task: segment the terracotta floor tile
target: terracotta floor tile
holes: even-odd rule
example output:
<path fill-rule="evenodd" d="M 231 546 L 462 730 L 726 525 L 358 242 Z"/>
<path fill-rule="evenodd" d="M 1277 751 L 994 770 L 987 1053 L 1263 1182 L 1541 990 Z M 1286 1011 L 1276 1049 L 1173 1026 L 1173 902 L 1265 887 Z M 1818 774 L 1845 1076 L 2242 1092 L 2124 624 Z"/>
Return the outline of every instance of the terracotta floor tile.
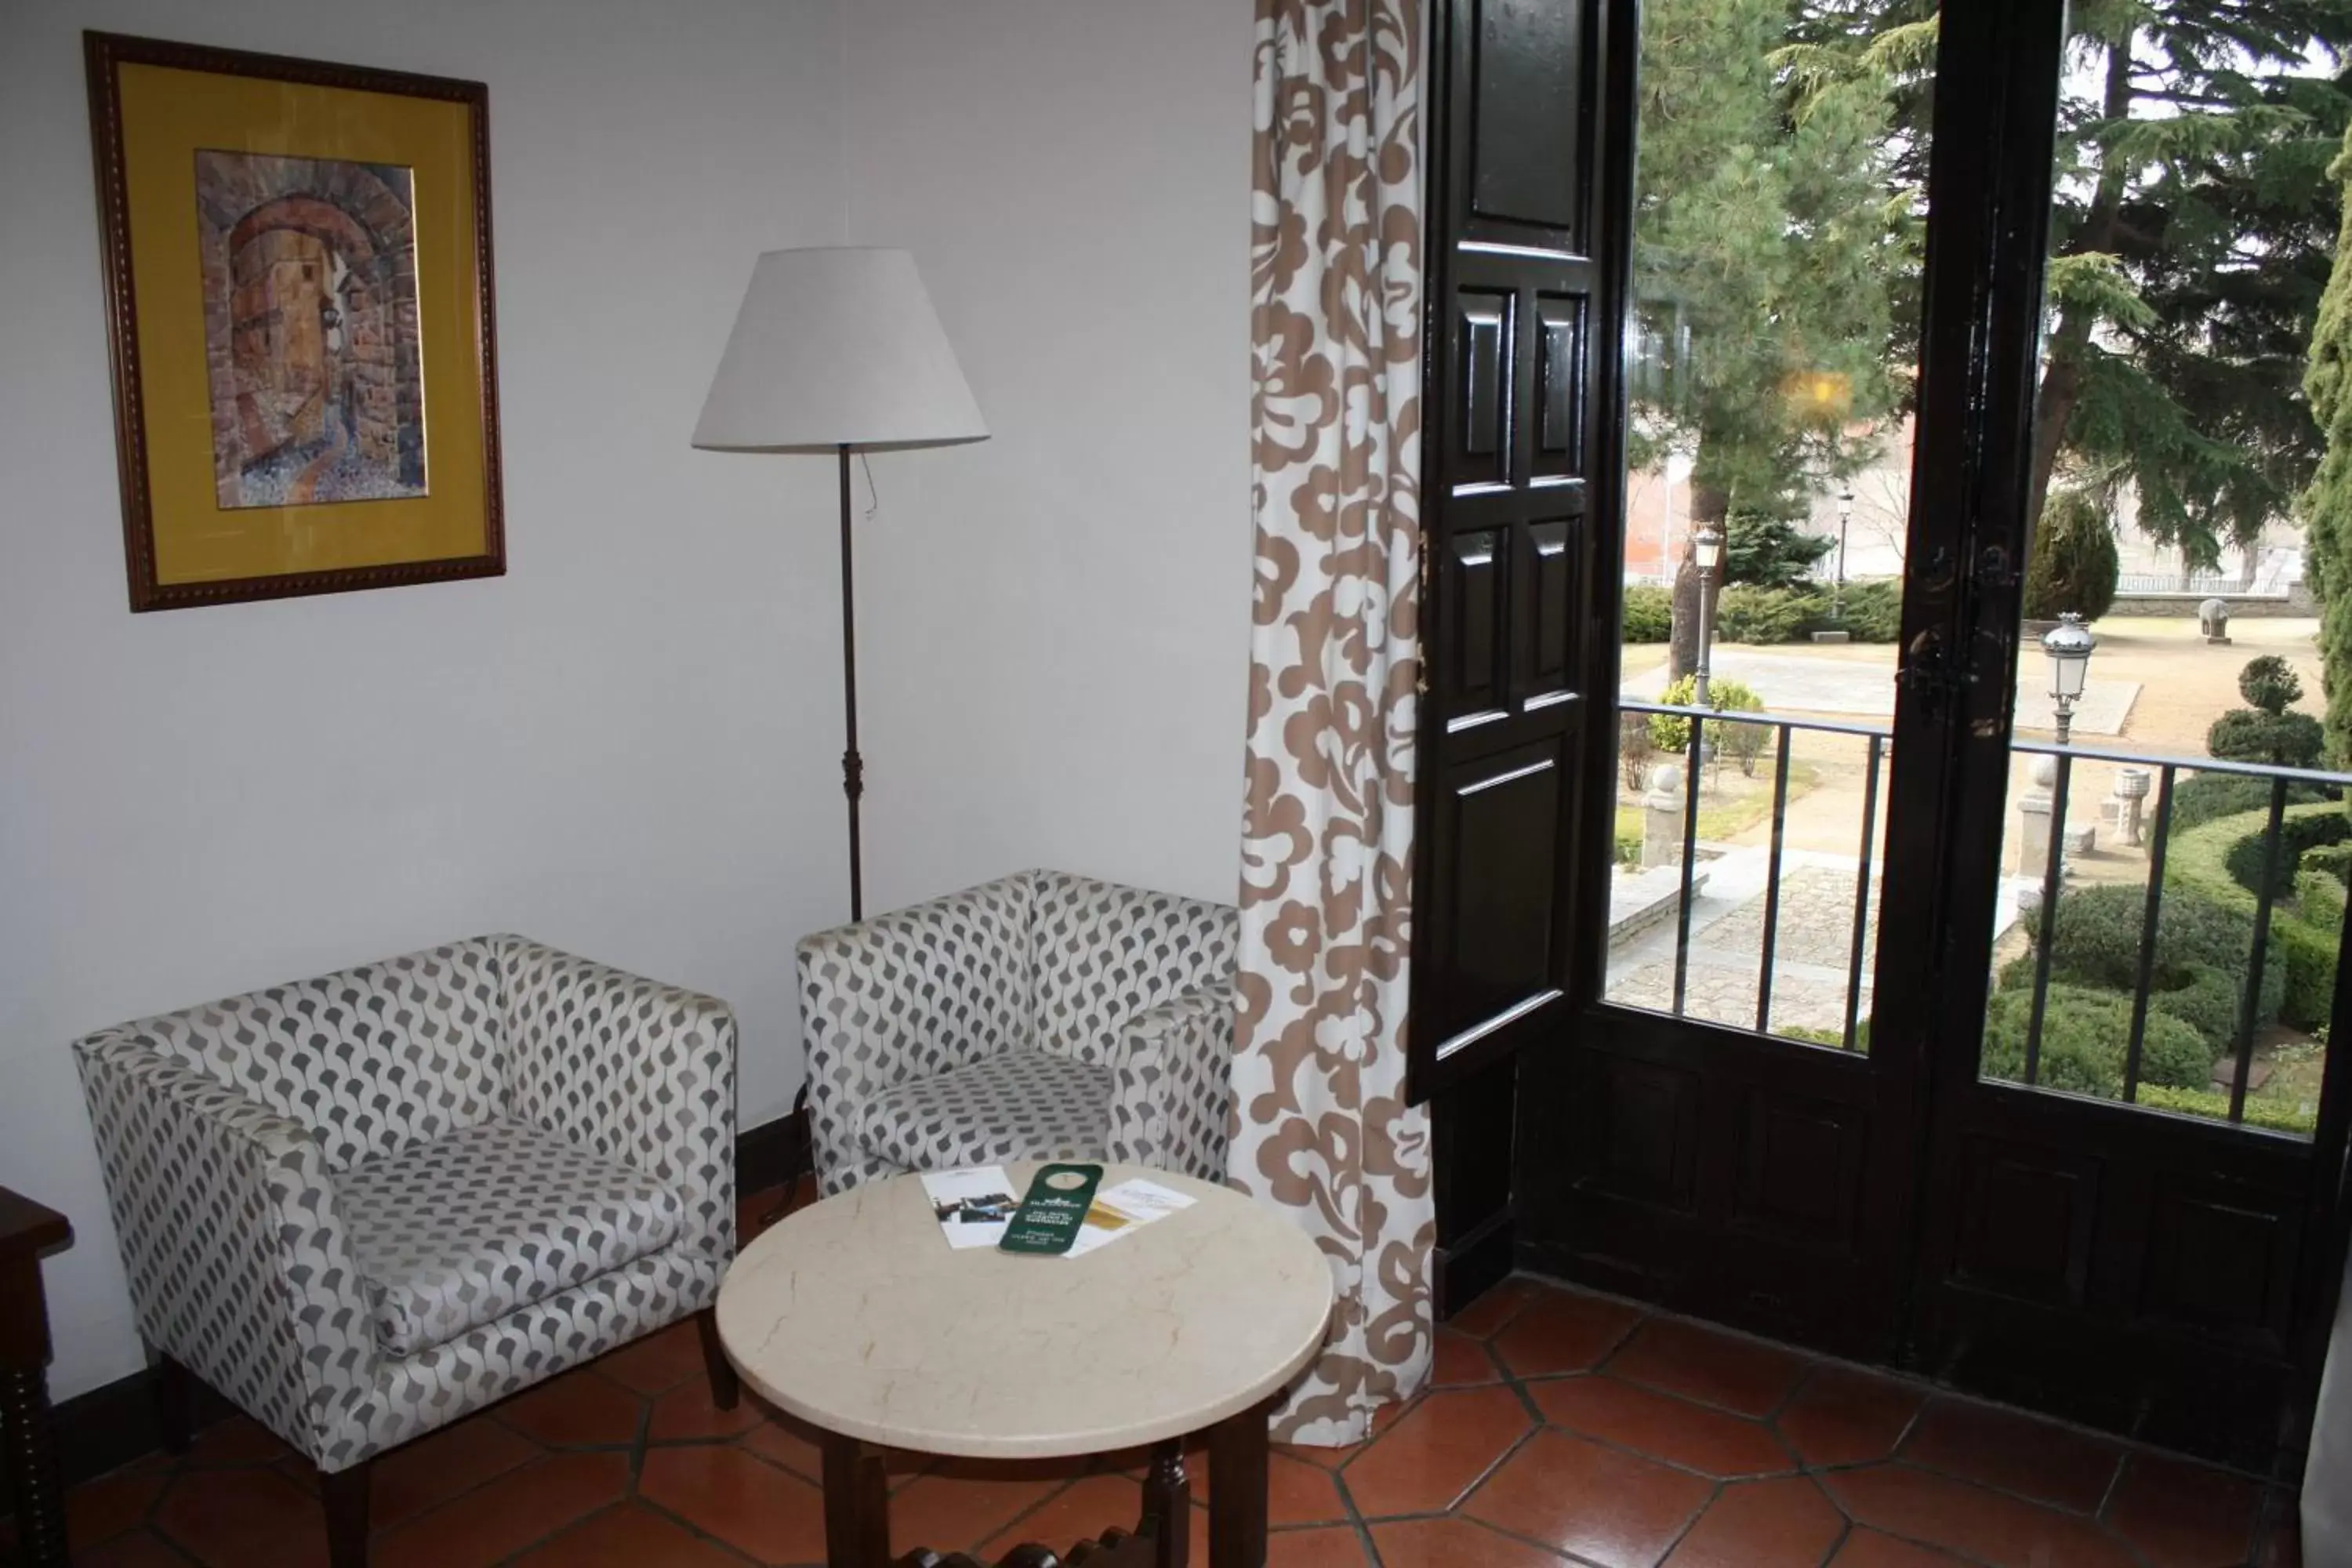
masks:
<path fill-rule="evenodd" d="M 505 1426 L 478 1415 L 392 1450 L 376 1460 L 371 1483 L 371 1521 L 376 1531 L 385 1530 L 537 1458 L 543 1450 Z"/>
<path fill-rule="evenodd" d="M 731 1412 L 719 1410 L 712 1401 L 707 1378 L 697 1377 L 660 1396 L 655 1404 L 648 1432 L 649 1439 L 656 1442 L 737 1436 L 762 1424 L 765 1419 L 755 1398 L 746 1391 Z"/>
<path fill-rule="evenodd" d="M 592 1363 L 599 1373 L 628 1388 L 646 1394 L 660 1394 L 678 1385 L 690 1376 L 702 1377 L 706 1372 L 698 1331 L 690 1318 L 612 1352 Z"/>
<path fill-rule="evenodd" d="M 495 1563 L 616 1501 L 626 1493 L 629 1471 L 627 1456 L 608 1451 L 550 1454 L 374 1537 L 371 1568 L 472 1568 Z"/>
<path fill-rule="evenodd" d="M 638 1504 L 624 1503 L 590 1517 L 512 1561 L 515 1568 L 741 1568 L 741 1558 Z"/>
<path fill-rule="evenodd" d="M 1360 1513 L 1368 1518 L 1441 1511 L 1454 1505 L 1513 1447 L 1534 1424 L 1512 1389 L 1498 1387 L 1439 1392 L 1424 1396 L 1342 1471 L 1348 1490 Z"/>
<path fill-rule="evenodd" d="M 1402 1521 L 1374 1526 L 1371 1531 L 1384 1568 L 1561 1568 L 1564 1559 L 1514 1540 L 1475 1521 L 1450 1517 L 1443 1520 Z"/>
<path fill-rule="evenodd" d="M 1431 1386 L 1440 1387 L 1481 1384 L 1500 1381 L 1504 1375 L 1485 1342 L 1451 1329 L 1440 1328 L 1435 1336 Z"/>
<path fill-rule="evenodd" d="M 983 1562 L 994 1563 L 1016 1545 L 1035 1542 L 1066 1556 L 1078 1540 L 1097 1538 L 1108 1528 L 1133 1529 L 1140 1511 L 1140 1489 L 1133 1480 L 1118 1475 L 1094 1475 L 1076 1481 L 984 1544 L 978 1555 Z M 1208 1536 L 1205 1520 L 1196 1509 L 1190 1533 L 1188 1568 L 1208 1568 Z"/>
<path fill-rule="evenodd" d="M 1854 1528 L 1832 1561 L 1830 1568 L 1968 1568 L 1962 1560 L 1944 1552 L 1910 1543 L 1866 1528 Z"/>
<path fill-rule="evenodd" d="M 752 1428 L 738 1440 L 740 1445 L 813 1482 L 822 1483 L 822 1452 L 814 1434 L 799 1423 L 772 1414 L 760 1426 Z"/>
<path fill-rule="evenodd" d="M 187 1568 L 188 1559 L 151 1533 L 142 1531 L 123 1535 L 89 1549 L 74 1548 L 75 1568 Z"/>
<path fill-rule="evenodd" d="M 188 1471 L 174 1480 L 154 1516 L 160 1532 L 211 1568 L 246 1568 L 267 1562 L 273 1568 L 301 1568 L 327 1563 L 323 1517 L 318 1501 L 272 1470 Z"/>
<path fill-rule="evenodd" d="M 1823 1475 L 1821 1482 L 1855 1521 L 1908 1539 L 1931 1543 L 1999 1568 L 2132 1568 L 2131 1553 L 2087 1521 L 1937 1474 L 1895 1463 Z"/>
<path fill-rule="evenodd" d="M 922 1546 L 940 1552 L 967 1552 L 1010 1527 L 1015 1521 L 1073 1480 L 1067 1473 L 1044 1476 L 1017 1473 L 1003 1477 L 946 1473 L 919 1476 L 892 1494 L 889 1504 L 893 1557 Z"/>
<path fill-rule="evenodd" d="M 1467 1500 L 1465 1513 L 1608 1568 L 1651 1568 L 1714 1494 L 1714 1483 L 1561 1432 L 1541 1431 Z"/>
<path fill-rule="evenodd" d="M 1561 1290 L 1546 1289 L 1537 1294 L 1492 1341 L 1496 1358 L 1511 1372 L 1524 1378 L 1587 1371 L 1600 1364 L 1643 1319 L 1637 1309 L 1608 1299 Z"/>
<path fill-rule="evenodd" d="M 1607 1370 L 1620 1377 L 1755 1417 L 1771 1415 L 1782 1403 L 1808 1369 L 1808 1363 L 1791 1352 L 1714 1329 L 1679 1321 L 1654 1320 L 1644 1324 L 1610 1362 Z"/>
<path fill-rule="evenodd" d="M 644 1420 L 648 1400 L 645 1395 L 608 1379 L 592 1366 L 574 1369 L 521 1393 L 496 1406 L 493 1415 L 505 1425 L 545 1445 L 573 1447 L 633 1443 Z"/>
<path fill-rule="evenodd" d="M 2124 1453 L 2119 1444 L 2023 1415 L 1964 1400 L 1940 1396 L 1930 1400 L 1900 1448 L 1902 1458 L 2075 1511 L 2095 1514 L 2105 1499 Z"/>
<path fill-rule="evenodd" d="M 1287 1450 L 1270 1454 L 1267 1482 L 1269 1524 L 1276 1527 L 1322 1525 L 1347 1521 L 1349 1516 L 1332 1469 L 1299 1458 Z M 1187 1468 L 1192 1499 L 1204 1504 L 1213 1495 L 1213 1475 L 1205 1447 L 1187 1453 Z"/>
<path fill-rule="evenodd" d="M 1354 1525 L 1271 1531 L 1269 1537 L 1265 1568 L 1366 1568 L 1369 1561 Z"/>
<path fill-rule="evenodd" d="M 1277 1443 L 1271 1446 L 1274 1455 L 1285 1455 L 1314 1467 L 1329 1470 L 1338 1470 L 1369 1446 L 1369 1442 L 1345 1446 L 1299 1445 Z"/>
<path fill-rule="evenodd" d="M 766 1563 L 798 1563 L 821 1561 L 824 1544 L 822 1494 L 817 1486 L 733 1446 L 705 1445 L 656 1449 L 646 1453 L 638 1488 L 641 1498 Z"/>
<path fill-rule="evenodd" d="M 169 1481 L 168 1474 L 157 1469 L 116 1471 L 70 1489 L 66 1500 L 68 1544 L 78 1553 L 141 1526 Z"/>
<path fill-rule="evenodd" d="M 1767 1426 L 1601 1374 L 1528 1384 L 1528 1390 L 1551 1424 L 1685 1468 L 1723 1478 L 1767 1475 L 1797 1469 L 1797 1461 Z"/>
<path fill-rule="evenodd" d="M 1926 1400 L 1923 1391 L 1895 1380 L 1840 1366 L 1823 1364 L 1817 1368 L 1775 1418 L 1780 1432 L 1801 1458 L 1814 1466 L 1847 1465 L 1882 1459 L 1892 1455 Z"/>
<path fill-rule="evenodd" d="M 1791 1477 L 1737 1483 L 1723 1489 L 1674 1550 L 1665 1568 L 1817 1568 L 1845 1531 L 1846 1520 L 1810 1478 Z"/>
<path fill-rule="evenodd" d="M 192 1468 L 237 1467 L 268 1465 L 293 1451 L 266 1426 L 238 1413 L 197 1432 L 184 1464 Z"/>
<path fill-rule="evenodd" d="M 2246 1562 L 2262 1501 L 2259 1484 L 2208 1467 L 2137 1452 L 2128 1458 L 2105 1516 L 2108 1525 L 2134 1544 L 2156 1568 L 2221 1568 Z"/>
<path fill-rule="evenodd" d="M 1455 1331 L 1475 1338 L 1488 1338 L 1500 1330 L 1541 1287 L 1525 1279 L 1514 1278 L 1499 1282 L 1447 1319 L 1444 1326 Z"/>

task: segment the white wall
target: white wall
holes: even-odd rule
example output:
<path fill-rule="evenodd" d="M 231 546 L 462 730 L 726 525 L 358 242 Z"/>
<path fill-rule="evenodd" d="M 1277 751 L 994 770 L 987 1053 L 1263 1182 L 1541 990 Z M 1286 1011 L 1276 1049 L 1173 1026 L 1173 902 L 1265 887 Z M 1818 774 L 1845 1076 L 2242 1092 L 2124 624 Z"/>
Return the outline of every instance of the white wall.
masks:
<path fill-rule="evenodd" d="M 488 929 L 513 929 L 729 998 L 743 1019 L 743 1123 L 782 1114 L 800 1077 L 790 943 L 844 912 L 832 467 L 823 461 L 694 453 L 686 439 L 756 250 L 845 239 L 913 246 L 996 437 L 983 446 L 877 457 L 880 511 L 859 530 L 869 899 L 879 908 L 1039 863 L 1223 899 L 1235 889 L 1249 596 L 1247 407 L 1249 5 L 1244 0 L 416 0 L 326 9 L 297 0 L 7 0 L 0 5 L 0 1180 L 69 1212 L 80 1241 L 49 1266 L 62 1396 L 136 1370 L 139 1354 L 66 1041 L 111 1022 Z M 126 611 L 79 37 L 84 26 L 481 79 L 490 92 L 509 576 L 485 582 L 132 616 Z"/>
<path fill-rule="evenodd" d="M 843 237 L 839 19 L 826 0 L 696 0 L 689 15 L 630 0 L 425 0 L 324 8 L 303 1 L 13 0 L 0 7 L 0 1180 L 69 1212 L 80 1239 L 49 1267 L 61 1395 L 128 1373 L 140 1363 L 67 1040 L 105 1023 L 489 929 L 513 929 L 729 998 L 742 1017 L 744 1121 L 780 1115 L 800 1077 L 789 944 L 841 914 L 835 595 L 827 466 L 693 452 L 688 436 L 756 251 Z M 131 616 L 126 607 L 79 28 L 84 26 L 485 79 L 491 115 L 509 576 L 499 580 Z"/>
<path fill-rule="evenodd" d="M 1248 265 L 1251 5 L 1238 0 L 856 0 L 846 66 L 849 233 L 913 248 L 994 435 L 981 446 L 873 458 L 882 504 L 861 556 L 861 668 L 869 668 L 871 889 L 886 906 L 1039 863 L 1229 901 L 1236 891 L 1250 596 Z"/>

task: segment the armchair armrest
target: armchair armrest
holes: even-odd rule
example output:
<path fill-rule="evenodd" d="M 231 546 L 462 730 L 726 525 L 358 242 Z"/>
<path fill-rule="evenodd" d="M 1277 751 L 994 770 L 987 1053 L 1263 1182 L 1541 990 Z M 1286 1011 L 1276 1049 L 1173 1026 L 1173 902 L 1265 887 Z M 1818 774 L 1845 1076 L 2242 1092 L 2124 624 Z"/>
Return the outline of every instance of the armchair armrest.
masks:
<path fill-rule="evenodd" d="M 1234 982 L 1227 980 L 1192 991 L 1139 1014 L 1119 1032 L 1111 1058 L 1114 1073 L 1108 1153 L 1113 1162 L 1144 1164 L 1222 1183 L 1225 1176 L 1233 1096 L 1231 1067 L 1238 1013 Z"/>
<path fill-rule="evenodd" d="M 688 1205 L 686 1243 L 724 1265 L 735 1252 L 735 1130 L 738 1035 L 735 1016 L 724 1002 L 512 936 L 498 938 L 505 994 L 509 1097 L 513 1115 L 677 1188 Z"/>
<path fill-rule="evenodd" d="M 860 1106 L 881 1090 L 982 1060 L 1028 1040 L 1032 1027 L 1034 978 L 1028 951 L 1028 925 L 1034 894 L 1029 878 L 1017 875 L 806 937 L 797 946 L 796 962 L 818 1177 L 827 1194 L 891 1167 L 869 1160 L 858 1146 L 856 1126 Z"/>
<path fill-rule="evenodd" d="M 135 1034 L 117 1031 L 79 1041 L 76 1049 L 141 1333 L 309 1457 L 324 1457 L 348 1410 L 373 1394 L 380 1359 L 372 1321 L 323 1151 L 311 1131 L 181 1061 L 158 1053 Z"/>

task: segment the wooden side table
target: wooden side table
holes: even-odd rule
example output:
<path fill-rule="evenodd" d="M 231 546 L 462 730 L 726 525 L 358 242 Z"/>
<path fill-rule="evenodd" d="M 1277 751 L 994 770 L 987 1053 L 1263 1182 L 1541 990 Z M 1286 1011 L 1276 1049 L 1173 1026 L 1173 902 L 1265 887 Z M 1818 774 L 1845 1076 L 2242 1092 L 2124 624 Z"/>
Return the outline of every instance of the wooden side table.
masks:
<path fill-rule="evenodd" d="M 60 1568 L 68 1562 L 64 1495 L 50 1415 L 46 1372 L 51 1353 L 40 1258 L 71 1244 L 72 1230 L 66 1217 L 6 1188 L 0 1188 L 0 1455 L 13 1495 L 20 1554 L 34 1568 Z"/>

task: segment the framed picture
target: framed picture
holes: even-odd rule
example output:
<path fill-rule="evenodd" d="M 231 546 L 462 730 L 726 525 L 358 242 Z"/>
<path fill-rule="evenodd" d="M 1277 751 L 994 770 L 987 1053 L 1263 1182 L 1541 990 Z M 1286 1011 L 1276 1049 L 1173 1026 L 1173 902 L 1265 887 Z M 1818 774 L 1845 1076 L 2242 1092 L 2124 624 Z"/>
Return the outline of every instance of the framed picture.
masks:
<path fill-rule="evenodd" d="M 504 569 L 497 407 L 486 89 L 481 84 L 91 32 L 85 37 L 110 319 L 130 604 L 137 611 L 500 574 Z"/>

